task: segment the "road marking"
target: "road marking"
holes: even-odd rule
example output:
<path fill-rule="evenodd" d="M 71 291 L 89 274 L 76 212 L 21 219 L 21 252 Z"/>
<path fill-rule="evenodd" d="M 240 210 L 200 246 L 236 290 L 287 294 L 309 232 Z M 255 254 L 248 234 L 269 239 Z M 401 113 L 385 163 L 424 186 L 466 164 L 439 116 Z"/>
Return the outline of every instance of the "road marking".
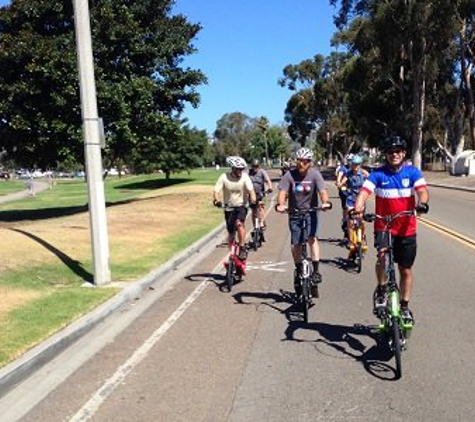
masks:
<path fill-rule="evenodd" d="M 72 422 L 86 421 L 93 417 L 100 407 L 106 400 L 125 379 L 128 375 L 148 354 L 155 345 L 183 314 L 208 286 L 210 279 L 206 279 L 191 293 L 179 307 L 133 354 L 102 386 L 91 398 L 70 420 Z"/>
<path fill-rule="evenodd" d="M 440 233 L 444 234 L 451 238 L 456 240 L 468 247 L 475 249 L 475 240 L 469 238 L 457 232 L 438 224 L 424 218 L 418 217 L 418 221 L 427 227 L 431 228 L 436 231 Z"/>
<path fill-rule="evenodd" d="M 201 294 L 212 280 L 211 278 L 207 278 L 192 292 L 172 315 L 144 342 L 140 348 L 136 350 L 130 358 L 121 366 L 117 370 L 88 401 L 70 420 L 70 422 L 81 422 L 89 420 L 94 416 L 101 406 L 137 365 L 147 356 L 150 351 Z M 222 266 L 221 261 L 212 271 L 217 272 Z M 274 204 L 274 196 L 272 196 L 270 203 Z M 269 207 L 266 214 L 267 215 L 273 207 Z M 276 263 L 280 265 L 285 263 Z"/>
<path fill-rule="evenodd" d="M 280 268 L 275 268 L 277 267 L 286 265 L 287 263 L 286 261 L 282 262 L 279 262 L 275 263 L 271 261 L 262 261 L 260 262 L 252 263 L 248 262 L 246 266 L 246 270 L 259 270 L 275 272 L 284 272 L 287 270 Z"/>

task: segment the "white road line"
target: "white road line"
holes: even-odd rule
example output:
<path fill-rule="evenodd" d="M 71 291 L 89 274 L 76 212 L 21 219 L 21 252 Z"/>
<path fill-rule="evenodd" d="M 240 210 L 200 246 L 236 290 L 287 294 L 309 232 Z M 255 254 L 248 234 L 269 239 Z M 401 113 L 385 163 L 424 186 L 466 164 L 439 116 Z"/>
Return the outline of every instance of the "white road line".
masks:
<path fill-rule="evenodd" d="M 100 407 L 106 400 L 124 380 L 128 375 L 148 354 L 153 347 L 184 313 L 187 309 L 199 296 L 206 288 L 211 279 L 206 279 L 191 293 L 179 307 L 134 353 L 102 386 L 91 398 L 70 420 L 72 422 L 86 421 L 93 417 Z"/>
<path fill-rule="evenodd" d="M 92 418 L 106 400 L 125 379 L 128 375 L 148 354 L 153 347 L 184 313 L 206 288 L 211 280 L 210 277 L 201 283 L 185 300 L 180 306 L 134 353 L 102 386 L 89 400 L 70 420 L 70 422 L 83 422 Z M 220 263 L 212 270 L 215 272 L 223 265 Z M 269 207 L 266 214 L 267 215 L 273 207 Z M 272 205 L 275 198 L 271 198 Z"/>

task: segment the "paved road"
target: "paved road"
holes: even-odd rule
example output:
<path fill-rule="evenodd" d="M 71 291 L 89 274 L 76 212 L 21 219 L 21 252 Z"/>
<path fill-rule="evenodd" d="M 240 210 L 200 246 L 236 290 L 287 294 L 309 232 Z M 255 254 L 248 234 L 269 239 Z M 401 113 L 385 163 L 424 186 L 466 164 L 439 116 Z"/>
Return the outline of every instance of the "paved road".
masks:
<path fill-rule="evenodd" d="M 374 254 L 371 250 L 359 275 L 344 266 L 346 251 L 338 243 L 339 211 L 322 215 L 321 230 L 324 283 L 321 288 L 322 297 L 311 311 L 309 324 L 304 324 L 285 292 L 291 289 L 292 269 L 286 218 L 270 212 L 268 241 L 263 248 L 249 257 L 249 275 L 231 294 L 220 291 L 222 269 L 220 262 L 225 254 L 226 247 L 219 247 L 162 296 L 153 289 L 103 324 L 0 403 L 0 420 L 13 420 L 35 402 L 39 403 L 21 420 L 38 421 L 86 420 L 89 415 L 95 421 L 262 421 L 359 420 L 363 421 L 400 420 L 468 421 L 474 419 L 475 363 L 473 356 L 475 337 L 473 296 L 475 291 L 473 276 L 475 270 L 474 249 L 421 224 L 413 308 L 417 323 L 407 351 L 403 355 L 403 378 L 395 382 L 394 359 L 376 343 L 372 328 L 376 321 L 371 313 Z M 457 229 L 464 231 L 474 220 L 457 213 L 461 205 L 450 211 L 445 204 L 470 202 L 475 194 L 444 191 L 444 195 L 432 194 L 431 213 L 440 223 L 457 221 Z M 51 393 L 44 398 L 42 393 L 50 389 Z"/>

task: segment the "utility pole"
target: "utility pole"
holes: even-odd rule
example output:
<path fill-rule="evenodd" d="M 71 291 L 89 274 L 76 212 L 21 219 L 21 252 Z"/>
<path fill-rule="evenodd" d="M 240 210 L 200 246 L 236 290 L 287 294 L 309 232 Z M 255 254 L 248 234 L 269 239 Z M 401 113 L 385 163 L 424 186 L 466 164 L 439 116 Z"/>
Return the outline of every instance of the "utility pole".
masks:
<path fill-rule="evenodd" d="M 89 9 L 88 0 L 73 0 L 78 62 L 82 117 L 88 191 L 92 249 L 94 270 L 94 284 L 101 285 L 110 283 L 111 279 L 109 264 L 109 249 L 102 165 L 99 123 L 95 84 L 91 34 Z"/>

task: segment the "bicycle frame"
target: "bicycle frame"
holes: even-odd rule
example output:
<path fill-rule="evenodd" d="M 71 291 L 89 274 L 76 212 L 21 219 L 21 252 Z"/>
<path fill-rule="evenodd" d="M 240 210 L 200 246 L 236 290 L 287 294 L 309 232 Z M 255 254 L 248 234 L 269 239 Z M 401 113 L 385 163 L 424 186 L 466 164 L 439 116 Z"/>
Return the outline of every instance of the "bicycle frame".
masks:
<path fill-rule="evenodd" d="M 304 321 L 308 324 L 308 309 L 313 305 L 310 289 L 310 277 L 313 270 L 308 255 L 307 245 L 308 241 L 306 236 L 307 230 L 307 217 L 310 212 L 315 211 L 320 211 L 322 207 L 315 207 L 305 211 L 292 210 L 287 212 L 292 216 L 301 220 L 301 230 L 299 242 L 301 256 L 302 272 L 300 275 L 299 280 L 302 290 L 300 299 L 303 306 L 303 311 Z"/>
<path fill-rule="evenodd" d="M 402 370 L 401 351 L 405 348 L 406 344 L 405 340 L 409 337 L 412 327 L 408 325 L 404 324 L 401 314 L 400 299 L 400 290 L 396 278 L 396 272 L 393 251 L 393 237 L 390 229 L 392 222 L 401 216 L 406 215 L 414 215 L 414 211 L 405 211 L 397 214 L 386 216 L 381 216 L 374 214 L 366 214 L 363 218 L 367 221 L 373 221 L 377 218 L 381 219 L 385 221 L 385 231 L 388 237 L 388 246 L 383 248 L 377 253 L 384 252 L 384 258 L 385 272 L 387 276 L 387 302 L 385 314 L 381 316 L 381 323 L 378 328 L 380 332 L 389 335 L 389 344 L 394 353 L 396 361 L 396 378 L 402 377 Z"/>
<path fill-rule="evenodd" d="M 241 260 L 238 255 L 239 251 L 239 246 L 236 240 L 236 228 L 233 226 L 233 230 L 230 235 L 231 239 L 229 246 L 229 250 L 228 259 L 225 263 L 226 271 L 226 283 L 229 291 L 231 291 L 232 287 L 235 282 L 240 281 L 243 275 L 245 274 L 246 262 Z M 227 209 L 234 209 L 239 207 L 231 207 L 225 204 L 223 204 L 222 208 Z M 231 218 L 232 213 L 229 217 Z"/>

